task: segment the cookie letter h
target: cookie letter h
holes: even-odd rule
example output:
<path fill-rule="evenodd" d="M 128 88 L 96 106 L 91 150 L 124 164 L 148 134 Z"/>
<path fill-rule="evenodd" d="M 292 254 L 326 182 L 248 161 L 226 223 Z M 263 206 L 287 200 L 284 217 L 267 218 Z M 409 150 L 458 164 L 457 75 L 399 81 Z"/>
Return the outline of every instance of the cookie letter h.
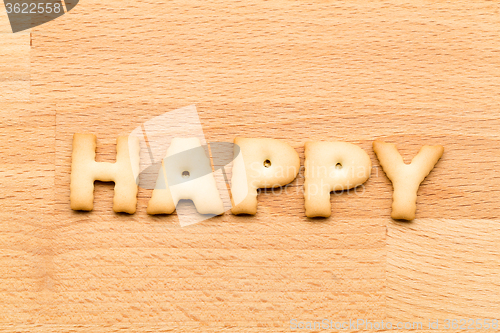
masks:
<path fill-rule="evenodd" d="M 134 173 L 139 171 L 139 142 L 138 138 L 131 136 L 121 136 L 117 138 L 116 152 L 116 163 L 95 162 L 96 136 L 92 134 L 83 134 L 75 133 L 73 139 L 73 146 L 71 172 L 70 196 L 71 208 L 75 210 L 91 211 L 93 209 L 94 191 L 94 181 L 113 181 L 115 184 L 114 190 L 113 209 L 116 212 L 123 212 L 131 214 L 135 213 L 136 209 L 138 187 Z"/>

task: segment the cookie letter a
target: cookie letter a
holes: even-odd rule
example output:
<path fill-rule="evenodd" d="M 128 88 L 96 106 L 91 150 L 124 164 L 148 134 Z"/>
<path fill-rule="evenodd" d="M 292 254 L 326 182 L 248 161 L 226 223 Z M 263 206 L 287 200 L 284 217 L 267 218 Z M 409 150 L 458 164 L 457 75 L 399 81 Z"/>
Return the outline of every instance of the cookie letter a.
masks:
<path fill-rule="evenodd" d="M 92 134 L 83 134 L 75 133 L 73 139 L 73 146 L 71 172 L 70 196 L 71 206 L 72 210 L 79 210 L 90 211 L 93 209 L 94 189 L 94 180 L 107 181 L 111 181 L 115 182 L 113 205 L 114 212 L 123 212 L 131 214 L 135 213 L 136 209 L 138 187 L 135 176 L 138 172 L 139 168 L 139 142 L 138 138 L 131 136 L 121 136 L 117 138 L 116 155 L 116 163 L 95 162 L 96 136 Z"/>
<path fill-rule="evenodd" d="M 433 146 L 423 146 L 410 164 L 405 164 L 395 145 L 390 143 L 386 143 L 382 141 L 377 140 L 373 142 L 373 148 L 387 177 L 391 180 L 394 188 L 391 218 L 395 219 L 412 220 L 415 218 L 416 208 L 417 192 L 420 184 L 433 168 L 444 152 L 444 147 L 439 145 Z"/>
<path fill-rule="evenodd" d="M 347 190 L 363 184 L 369 178 L 371 171 L 371 160 L 365 151 L 357 145 L 341 142 L 306 142 L 305 147 L 305 180 L 304 185 L 305 207 L 307 217 L 329 217 L 331 213 L 330 192 Z"/>
<path fill-rule="evenodd" d="M 232 203 L 233 207 L 231 211 L 234 215 L 243 214 L 256 214 L 257 208 L 257 189 L 262 188 L 271 188 L 283 186 L 293 181 L 299 172 L 300 162 L 297 152 L 288 144 L 278 140 L 273 139 L 247 138 L 234 138 L 234 157 L 231 182 Z"/>
<path fill-rule="evenodd" d="M 179 200 L 184 199 L 190 199 L 194 204 L 198 213 L 220 215 L 224 213 L 224 208 L 211 167 L 210 160 L 207 156 L 198 138 L 173 138 L 166 156 L 163 160 L 152 196 L 148 204 L 147 213 L 152 215 L 157 214 L 169 214 L 173 213 Z"/>

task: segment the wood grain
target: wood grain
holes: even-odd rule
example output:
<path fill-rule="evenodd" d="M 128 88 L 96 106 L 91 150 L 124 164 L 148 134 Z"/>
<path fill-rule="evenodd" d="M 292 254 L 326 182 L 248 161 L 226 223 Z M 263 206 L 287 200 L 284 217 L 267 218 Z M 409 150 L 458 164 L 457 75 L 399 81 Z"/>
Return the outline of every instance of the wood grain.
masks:
<path fill-rule="evenodd" d="M 497 172 L 500 157 L 500 84 L 499 3 L 484 1 L 314 1 L 292 0 L 254 1 L 107 1 L 82 1 L 71 12 L 53 21 L 19 34 L 11 34 L 3 6 L 0 10 L 0 130 L 1 174 L 0 332 L 189 332 L 290 332 L 290 320 L 348 320 L 423 321 L 450 318 L 497 318 L 500 310 L 500 229 L 500 178 Z M 313 221 L 304 216 L 301 175 L 279 196 L 267 190 L 259 196 L 258 214 L 253 217 L 226 214 L 182 229 L 176 216 L 149 216 L 144 212 L 152 190 L 140 189 L 137 214 L 131 216 L 112 213 L 112 184 L 96 183 L 94 212 L 77 213 L 69 209 L 69 182 L 72 134 L 90 131 L 98 136 L 97 160 L 113 162 L 115 140 L 151 118 L 187 105 L 196 104 L 207 141 L 230 141 L 236 136 L 280 138 L 293 145 L 302 159 L 305 140 L 340 140 L 358 144 L 368 153 L 374 166 L 371 178 L 360 191 L 332 195 L 332 217 Z M 446 152 L 418 191 L 417 219 L 409 224 L 390 220 L 392 186 L 379 165 L 370 145 L 375 138 L 396 143 L 406 162 L 425 144 L 442 144 Z"/>
<path fill-rule="evenodd" d="M 0 49 L 0 82 L 0 102 L 30 102 L 30 31 L 24 31 L 19 33 L 13 34 L 10 27 L 9 20 L 3 2 L 0 5 L 0 36 L 1 40 Z"/>

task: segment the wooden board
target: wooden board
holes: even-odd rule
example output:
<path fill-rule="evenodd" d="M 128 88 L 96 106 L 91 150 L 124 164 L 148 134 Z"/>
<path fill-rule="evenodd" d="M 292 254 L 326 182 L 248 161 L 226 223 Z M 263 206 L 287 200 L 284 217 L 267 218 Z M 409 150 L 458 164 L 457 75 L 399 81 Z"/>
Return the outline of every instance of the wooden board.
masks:
<path fill-rule="evenodd" d="M 364 320 L 393 322 L 421 321 L 425 330 L 430 319 L 500 318 L 500 178 L 497 171 L 500 160 L 500 79 L 499 4 L 485 1 L 424 2 L 310 1 L 107 1 L 88 0 L 58 19 L 23 33 L 10 34 L 5 11 L 0 18 L 0 113 L 1 117 L 0 220 L 0 331 L 144 332 L 171 331 L 241 332 L 290 331 L 290 320 Z M 115 138 L 160 114 L 195 103 L 208 141 L 228 141 L 237 136 L 279 138 L 291 144 L 302 155 L 306 140 L 339 140 L 358 144 L 367 151 L 375 168 L 362 193 L 332 194 L 333 217 L 319 221 L 305 218 L 301 189 L 303 177 L 296 179 L 284 194 L 261 193 L 256 217 L 238 217 L 227 214 L 181 229 L 176 215 L 151 217 L 144 212 L 152 190 L 140 189 L 137 214 L 131 216 L 112 213 L 112 184 L 98 183 L 93 213 L 76 213 L 69 209 L 69 182 L 72 134 L 90 131 L 98 136 L 98 161 L 113 161 Z M 395 142 L 408 162 L 423 144 L 443 144 L 446 153 L 419 189 L 417 219 L 409 224 L 390 220 L 392 188 L 370 147 L 374 138 Z"/>

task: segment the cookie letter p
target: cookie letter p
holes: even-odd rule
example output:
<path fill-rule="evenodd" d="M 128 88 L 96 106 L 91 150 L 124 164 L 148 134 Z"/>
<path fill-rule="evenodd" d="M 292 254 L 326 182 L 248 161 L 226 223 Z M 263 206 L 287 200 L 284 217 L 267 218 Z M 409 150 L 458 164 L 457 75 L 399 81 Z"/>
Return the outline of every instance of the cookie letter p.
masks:
<path fill-rule="evenodd" d="M 138 138 L 131 136 L 121 136 L 117 138 L 116 155 L 116 163 L 95 162 L 96 136 L 92 134 L 83 134 L 75 133 L 73 139 L 73 146 L 71 172 L 70 196 L 71 206 L 72 210 L 79 210 L 90 211 L 93 209 L 94 189 L 94 180 L 107 181 L 111 181 L 115 182 L 113 205 L 114 212 L 123 212 L 131 214 L 135 213 L 136 209 L 138 187 L 134 173 L 138 173 L 139 167 L 139 142 Z"/>
<path fill-rule="evenodd" d="M 284 142 L 278 140 L 265 138 L 235 138 L 234 157 L 231 182 L 232 201 L 233 207 L 231 211 L 234 215 L 243 214 L 256 214 L 257 208 L 257 189 L 262 188 L 273 188 L 283 186 L 293 181 L 299 172 L 300 162 L 298 154 L 291 146 Z"/>
<path fill-rule="evenodd" d="M 444 152 L 444 147 L 439 145 L 433 146 L 423 146 L 410 164 L 405 164 L 395 145 L 377 140 L 373 142 L 373 148 L 387 177 L 392 181 L 394 189 L 391 218 L 395 219 L 412 220 L 415 218 L 416 208 L 417 192 L 420 184 L 433 168 Z"/>
<path fill-rule="evenodd" d="M 371 162 L 369 157 L 363 149 L 356 145 L 343 142 L 306 142 L 305 147 L 305 180 L 304 185 L 305 207 L 307 217 L 329 217 L 331 213 L 330 192 L 347 190 L 363 184 L 369 178 L 371 171 Z"/>

